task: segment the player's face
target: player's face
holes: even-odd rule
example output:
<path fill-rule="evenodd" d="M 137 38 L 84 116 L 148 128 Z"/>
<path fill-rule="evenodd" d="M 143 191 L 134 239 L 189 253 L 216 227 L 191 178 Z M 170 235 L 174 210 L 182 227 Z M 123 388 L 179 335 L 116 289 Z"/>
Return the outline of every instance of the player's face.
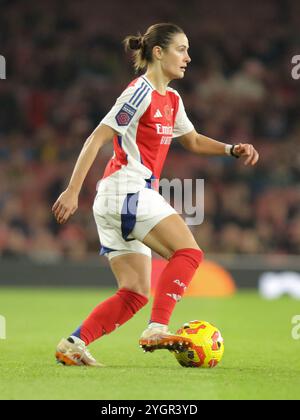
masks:
<path fill-rule="evenodd" d="M 174 36 L 167 50 L 164 50 L 161 62 L 162 68 L 165 74 L 170 80 L 183 78 L 188 64 L 192 61 L 188 53 L 189 45 L 188 39 L 185 34 L 179 33 Z"/>

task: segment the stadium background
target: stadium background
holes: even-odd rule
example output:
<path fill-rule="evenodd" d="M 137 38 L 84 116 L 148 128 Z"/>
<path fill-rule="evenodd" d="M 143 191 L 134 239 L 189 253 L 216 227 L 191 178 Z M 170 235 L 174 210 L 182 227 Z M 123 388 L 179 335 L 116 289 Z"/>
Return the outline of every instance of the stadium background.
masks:
<path fill-rule="evenodd" d="M 183 81 L 171 84 L 182 94 L 188 115 L 199 132 L 225 142 L 252 142 L 260 153 L 260 164 L 253 169 L 229 158 L 205 158 L 190 154 L 173 142 L 162 177 L 205 179 L 205 219 L 203 224 L 191 228 L 199 244 L 205 251 L 208 259 L 219 262 L 232 273 L 239 286 L 252 286 L 257 284 L 259 274 L 265 270 L 293 270 L 299 273 L 300 227 L 300 117 L 300 82 L 291 78 L 291 58 L 300 52 L 299 24 L 300 2 L 267 0 L 241 5 L 240 1 L 188 1 L 188 7 L 182 7 L 182 1 L 163 2 L 152 0 L 148 6 L 137 0 L 126 2 L 102 2 L 90 0 L 87 5 L 79 1 L 1 1 L 0 33 L 0 52 L 7 61 L 7 79 L 0 82 L 0 284 L 80 284 L 84 272 L 84 284 L 113 284 L 106 260 L 98 257 L 99 246 L 97 233 L 91 211 L 96 185 L 112 152 L 111 145 L 101 151 L 82 189 L 79 212 L 63 227 L 56 224 L 49 209 L 65 186 L 84 141 L 112 105 L 116 98 L 134 76 L 130 59 L 124 53 L 121 41 L 127 34 L 145 31 L 150 24 L 161 21 L 173 21 L 183 27 L 189 37 L 192 62 Z"/>
<path fill-rule="evenodd" d="M 53 353 L 57 342 L 81 323 L 93 307 L 114 293 L 116 286 L 106 260 L 98 256 L 99 244 L 91 209 L 97 183 L 112 152 L 110 145 L 101 151 L 83 187 L 79 211 L 66 226 L 56 225 L 51 213 L 52 204 L 66 184 L 83 143 L 134 75 L 130 61 L 123 51 L 121 41 L 126 35 L 144 30 L 154 22 L 173 21 L 183 27 L 189 37 L 192 62 L 183 80 L 172 85 L 181 93 L 189 116 L 199 132 L 230 143 L 244 141 L 253 143 L 260 152 L 260 162 L 255 168 L 247 168 L 239 161 L 228 158 L 202 158 L 188 153 L 173 142 L 162 177 L 170 178 L 203 178 L 205 182 L 205 219 L 202 225 L 193 227 L 193 233 L 206 254 L 207 262 L 216 264 L 232 276 L 238 287 L 256 287 L 261 276 L 267 276 L 273 297 L 289 294 L 299 298 L 300 200 L 299 180 L 300 176 L 300 80 L 292 79 L 292 56 L 300 54 L 300 4 L 298 0 L 226 1 L 210 0 L 131 1 L 25 0 L 0 0 L 0 54 L 6 58 L 6 80 L 0 80 L 0 287 L 0 399 L 104 399 L 157 400 L 182 399 L 299 399 L 300 375 L 299 347 L 300 343 L 299 301 L 286 296 L 269 301 L 261 298 L 255 290 L 239 290 L 228 298 L 186 297 L 176 306 L 170 325 L 171 332 L 190 319 L 204 319 L 218 326 L 225 340 L 225 355 L 221 365 L 212 370 L 183 369 L 169 352 L 142 353 L 137 344 L 139 335 L 149 320 L 150 304 L 116 332 L 92 344 L 91 353 L 107 367 L 99 370 L 81 368 L 67 369 L 56 366 Z M 217 294 L 216 281 L 225 277 L 215 267 L 199 277 L 198 285 L 211 285 L 210 294 Z"/>

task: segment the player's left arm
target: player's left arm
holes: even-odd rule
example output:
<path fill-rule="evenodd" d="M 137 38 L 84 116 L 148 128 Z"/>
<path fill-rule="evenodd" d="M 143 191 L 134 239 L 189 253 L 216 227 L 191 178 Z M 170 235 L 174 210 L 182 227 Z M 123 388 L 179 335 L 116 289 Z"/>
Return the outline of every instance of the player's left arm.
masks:
<path fill-rule="evenodd" d="M 179 141 L 183 146 L 186 149 L 196 154 L 202 155 L 215 156 L 233 156 L 237 158 L 241 157 L 245 157 L 245 165 L 254 165 L 258 162 L 259 158 L 259 154 L 252 144 L 245 143 L 241 143 L 233 145 L 223 143 L 210 138 L 200 134 L 194 130 L 180 137 Z"/>

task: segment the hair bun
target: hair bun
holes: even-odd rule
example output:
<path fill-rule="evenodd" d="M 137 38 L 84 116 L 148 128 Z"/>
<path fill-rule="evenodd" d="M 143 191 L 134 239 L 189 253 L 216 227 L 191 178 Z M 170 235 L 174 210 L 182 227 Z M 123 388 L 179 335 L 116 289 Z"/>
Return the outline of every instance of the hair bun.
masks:
<path fill-rule="evenodd" d="M 134 50 L 138 50 L 142 48 L 143 40 L 142 36 L 138 36 L 140 37 L 132 37 L 129 41 L 129 45 L 130 49 Z"/>

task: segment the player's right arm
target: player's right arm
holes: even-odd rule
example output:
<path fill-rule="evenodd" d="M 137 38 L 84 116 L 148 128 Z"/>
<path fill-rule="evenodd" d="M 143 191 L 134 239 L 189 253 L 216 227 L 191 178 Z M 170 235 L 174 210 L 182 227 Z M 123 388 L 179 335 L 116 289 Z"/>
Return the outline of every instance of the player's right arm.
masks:
<path fill-rule="evenodd" d="M 78 197 L 83 183 L 89 170 L 91 167 L 101 147 L 110 141 L 118 133 L 110 127 L 104 124 L 100 124 L 88 138 L 84 144 L 76 163 L 70 180 L 67 188 L 58 198 L 52 208 L 52 211 L 58 223 L 63 224 L 75 213 L 78 207 Z"/>
<path fill-rule="evenodd" d="M 151 87 L 141 78 L 126 88 L 119 97 L 109 113 L 103 119 L 100 124 L 86 141 L 76 163 L 71 179 L 67 188 L 59 197 L 53 206 L 52 210 L 56 219 L 60 224 L 64 223 L 74 214 L 78 207 L 78 198 L 83 182 L 101 147 L 108 142 L 116 135 L 124 135 L 131 124 L 139 119 L 149 104 L 149 95 L 151 91 Z"/>

